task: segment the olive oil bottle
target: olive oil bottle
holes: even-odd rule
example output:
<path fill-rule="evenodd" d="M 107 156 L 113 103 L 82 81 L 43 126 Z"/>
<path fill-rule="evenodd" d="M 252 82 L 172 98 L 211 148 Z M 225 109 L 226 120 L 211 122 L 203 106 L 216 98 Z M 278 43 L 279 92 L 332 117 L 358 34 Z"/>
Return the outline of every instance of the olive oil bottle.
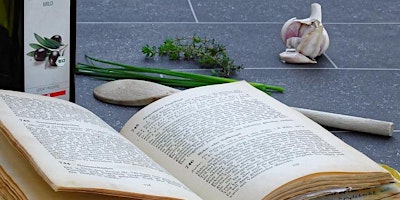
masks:
<path fill-rule="evenodd" d="M 71 101 L 75 100 L 74 70 L 76 46 L 76 1 L 70 0 L 0 0 L 0 89 L 4 89 L 15 90 L 55 97 Z"/>

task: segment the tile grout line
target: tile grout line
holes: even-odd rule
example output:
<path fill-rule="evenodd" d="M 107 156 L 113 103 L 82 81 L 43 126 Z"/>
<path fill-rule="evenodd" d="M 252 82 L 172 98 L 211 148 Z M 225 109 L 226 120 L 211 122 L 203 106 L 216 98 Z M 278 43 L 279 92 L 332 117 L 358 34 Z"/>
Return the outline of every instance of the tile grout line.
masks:
<path fill-rule="evenodd" d="M 323 54 L 334 67 L 336 69 L 338 69 L 337 65 L 334 63 L 326 53 L 323 53 Z"/>
<path fill-rule="evenodd" d="M 325 23 L 324 21 L 324 24 L 341 25 L 399 25 L 400 23 L 398 22 L 331 22 Z"/>
<path fill-rule="evenodd" d="M 192 5 L 191 0 L 187 0 L 190 7 L 191 11 L 196 23 L 198 23 L 198 20 Z"/>
<path fill-rule="evenodd" d="M 83 21 L 77 21 L 77 24 L 191 24 L 195 23 L 204 24 L 229 24 L 227 25 L 233 24 L 237 25 L 246 24 L 268 24 L 266 25 L 273 24 L 282 24 L 285 22 L 261 22 L 263 21 L 257 22 L 256 21 L 250 22 L 224 22 L 220 21 L 214 22 L 199 22 L 193 8 L 191 3 L 190 0 L 188 0 L 189 5 L 191 9 L 192 14 L 195 20 L 195 22 L 180 22 L 172 21 L 168 22 L 159 21 L 145 22 L 125 21 L 127 22 L 121 21 L 113 21 L 103 22 Z M 338 25 L 400 25 L 400 23 L 325 23 L 323 24 Z"/>
<path fill-rule="evenodd" d="M 400 71 L 400 69 L 392 68 L 329 68 L 311 67 L 300 67 L 302 68 L 294 67 L 292 68 L 288 67 L 284 67 L 280 68 L 276 67 L 272 67 L 260 68 L 255 67 L 251 68 L 243 68 L 246 70 L 338 70 L 342 71 L 344 70 L 363 71 Z M 196 71 L 208 70 L 206 69 L 188 68 L 185 68 L 181 69 L 174 69 L 177 70 Z"/>
<path fill-rule="evenodd" d="M 256 67 L 252 68 L 244 68 L 247 70 L 252 70 L 269 69 L 278 70 L 282 69 L 287 70 L 285 69 L 294 70 L 346 70 L 363 71 L 400 71 L 400 69 L 394 68 L 330 68 L 312 67 L 296 67 L 292 68 L 288 67 L 283 67 L 281 68 L 275 67 L 259 68 Z"/>
<path fill-rule="evenodd" d="M 173 21 L 147 21 L 149 22 L 144 21 L 140 22 L 132 21 L 106 21 L 108 22 L 100 21 L 78 21 L 75 23 L 80 24 L 211 24 L 220 25 L 218 24 L 225 25 L 249 25 L 253 24 L 257 25 L 258 24 L 273 25 L 277 24 L 281 25 L 284 23 L 280 22 L 199 22 L 193 9 L 192 12 L 194 19 L 195 17 L 195 22 L 189 21 L 183 21 L 179 22 Z"/>

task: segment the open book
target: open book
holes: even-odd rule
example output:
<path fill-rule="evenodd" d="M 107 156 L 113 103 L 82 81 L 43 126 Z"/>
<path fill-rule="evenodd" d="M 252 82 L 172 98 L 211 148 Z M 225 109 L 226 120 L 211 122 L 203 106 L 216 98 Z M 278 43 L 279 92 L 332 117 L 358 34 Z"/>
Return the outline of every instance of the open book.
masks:
<path fill-rule="evenodd" d="M 75 104 L 63 100 L 24 93 L 0 90 L 0 195 L 5 199 L 107 199 L 127 198 L 148 199 L 197 199 L 218 200 L 231 199 L 242 200 L 263 199 L 274 200 L 312 198 L 338 192 L 376 187 L 396 182 L 389 172 L 361 153 L 343 142 L 326 130 L 303 115 L 244 82 L 237 82 L 226 84 L 200 87 L 183 91 L 157 101 L 140 110 L 127 122 L 119 133 L 112 128 L 91 112 Z"/>

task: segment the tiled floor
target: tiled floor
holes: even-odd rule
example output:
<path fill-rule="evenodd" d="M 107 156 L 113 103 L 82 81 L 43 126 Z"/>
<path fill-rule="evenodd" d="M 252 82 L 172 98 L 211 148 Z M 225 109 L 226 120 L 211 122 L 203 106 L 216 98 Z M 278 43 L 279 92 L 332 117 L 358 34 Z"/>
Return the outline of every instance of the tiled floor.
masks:
<path fill-rule="evenodd" d="M 173 62 L 166 59 L 146 60 L 141 52 L 141 47 L 147 44 L 158 45 L 167 38 L 197 34 L 199 36 L 213 38 L 226 45 L 230 56 L 238 64 L 242 64 L 246 68 L 239 72 L 234 78 L 279 85 L 286 88 L 286 92 L 272 95 L 287 105 L 395 122 L 394 136 L 389 138 L 345 131 L 331 130 L 334 134 L 378 162 L 390 165 L 400 170 L 400 29 L 400 2 L 396 0 L 377 1 L 373 0 L 323 0 L 317 1 L 323 6 L 323 21 L 330 37 L 330 47 L 315 65 L 296 65 L 284 64 L 279 61 L 278 54 L 285 49 L 280 39 L 280 30 L 283 23 L 291 17 L 306 18 L 309 14 L 310 4 L 315 1 L 296 1 L 284 0 L 280 1 L 262 0 L 245 1 L 237 0 L 145 0 L 77 0 L 77 62 L 84 62 L 84 54 L 133 65 L 170 68 L 204 73 L 208 72 L 189 62 Z M 100 116 L 118 131 L 133 113 L 140 108 L 114 106 L 97 101 L 92 96 L 92 89 L 104 82 L 87 77 L 77 75 L 77 103 L 88 108 Z"/>

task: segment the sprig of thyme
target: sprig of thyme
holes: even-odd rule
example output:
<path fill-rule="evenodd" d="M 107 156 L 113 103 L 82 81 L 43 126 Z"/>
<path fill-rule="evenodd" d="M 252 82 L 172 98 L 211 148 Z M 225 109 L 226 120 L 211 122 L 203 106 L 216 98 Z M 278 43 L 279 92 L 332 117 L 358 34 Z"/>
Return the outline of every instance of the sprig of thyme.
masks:
<path fill-rule="evenodd" d="M 155 57 L 157 54 L 162 57 L 163 56 L 168 56 L 170 60 L 177 60 L 181 59 L 186 60 L 193 60 L 199 63 L 200 66 L 203 67 L 212 68 L 214 72 L 223 77 L 228 77 L 243 68 L 242 65 L 235 65 L 233 60 L 228 57 L 225 46 L 216 42 L 214 39 L 201 38 L 195 35 L 189 37 L 179 38 L 179 37 L 174 39 L 170 38 L 166 39 L 163 44 L 158 47 L 154 46 L 146 45 L 142 47 L 142 52 L 146 57 L 151 58 Z M 215 71 L 216 68 L 219 71 Z"/>

